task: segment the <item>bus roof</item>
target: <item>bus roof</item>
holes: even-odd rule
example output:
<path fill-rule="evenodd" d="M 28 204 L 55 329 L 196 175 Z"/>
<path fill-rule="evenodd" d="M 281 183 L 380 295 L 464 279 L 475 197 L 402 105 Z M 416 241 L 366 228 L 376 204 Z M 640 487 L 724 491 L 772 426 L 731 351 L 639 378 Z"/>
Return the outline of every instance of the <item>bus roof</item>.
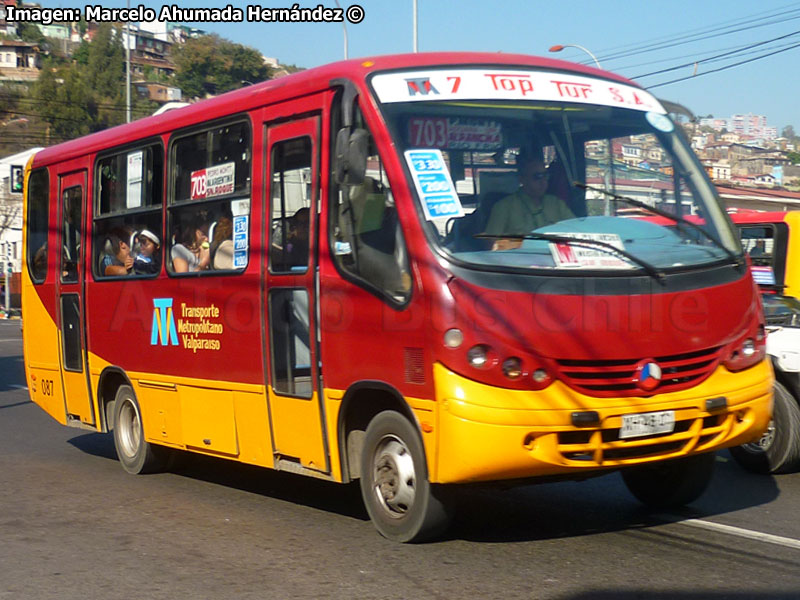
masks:
<path fill-rule="evenodd" d="M 784 221 L 788 211 L 770 212 L 747 211 L 747 212 L 728 213 L 733 223 L 742 224 L 767 223 L 782 222 Z"/>
<path fill-rule="evenodd" d="M 616 81 L 637 87 L 639 85 L 613 73 L 557 59 L 517 54 L 465 52 L 436 52 L 389 55 L 353 59 L 317 67 L 229 92 L 185 107 L 154 116 L 150 116 L 47 148 L 36 155 L 33 166 L 34 168 L 100 151 L 158 135 L 180 128 L 252 109 L 259 106 L 327 88 L 332 79 L 348 78 L 354 81 L 363 81 L 366 76 L 377 71 L 451 65 L 477 65 L 518 66 L 567 71 Z"/>

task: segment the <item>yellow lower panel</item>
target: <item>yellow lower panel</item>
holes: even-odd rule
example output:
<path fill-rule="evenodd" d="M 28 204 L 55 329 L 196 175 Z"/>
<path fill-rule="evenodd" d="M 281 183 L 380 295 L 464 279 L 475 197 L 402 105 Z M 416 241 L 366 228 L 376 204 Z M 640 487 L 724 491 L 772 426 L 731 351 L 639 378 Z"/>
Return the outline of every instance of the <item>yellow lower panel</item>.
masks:
<path fill-rule="evenodd" d="M 31 399 L 62 425 L 66 424 L 66 412 L 61 377 L 59 353 L 60 335 L 56 324 L 41 301 L 36 289 L 31 282 L 26 269 L 23 269 L 23 283 L 22 308 L 24 316 L 23 339 L 26 379 Z"/>
<path fill-rule="evenodd" d="M 581 395 L 558 382 L 539 392 L 500 389 L 466 379 L 437 364 L 434 368 L 438 409 L 439 446 L 437 467 L 432 473 L 432 480 L 441 483 L 497 480 L 574 473 L 656 460 L 736 445 L 752 440 L 766 428 L 771 415 L 772 373 L 769 363 L 765 361 L 741 373 L 731 373 L 721 367 L 703 383 L 688 390 L 647 398 L 597 398 Z M 676 411 L 676 432 L 655 438 L 624 440 L 615 439 L 623 414 L 657 411 L 667 409 Z M 590 411 L 599 413 L 600 425 L 577 429 L 570 423 L 573 411 Z M 709 413 L 705 409 L 705 400 L 721 396 L 727 398 L 727 408 Z"/>
<path fill-rule="evenodd" d="M 178 446 L 184 446 L 181 410 L 181 402 L 177 390 L 177 386 L 162 386 L 143 380 L 134 380 L 134 388 L 142 413 L 142 419 L 145 437 L 148 441 L 167 445 Z"/>

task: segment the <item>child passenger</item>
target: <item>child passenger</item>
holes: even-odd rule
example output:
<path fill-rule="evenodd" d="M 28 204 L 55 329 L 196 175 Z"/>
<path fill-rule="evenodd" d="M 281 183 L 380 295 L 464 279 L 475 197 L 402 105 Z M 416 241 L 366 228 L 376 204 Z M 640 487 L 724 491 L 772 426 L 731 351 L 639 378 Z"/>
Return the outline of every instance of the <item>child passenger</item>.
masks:
<path fill-rule="evenodd" d="M 160 272 L 160 241 L 157 235 L 146 229 L 144 229 L 138 234 L 139 250 L 134 259 L 133 264 L 133 271 L 137 274 L 152 274 Z"/>

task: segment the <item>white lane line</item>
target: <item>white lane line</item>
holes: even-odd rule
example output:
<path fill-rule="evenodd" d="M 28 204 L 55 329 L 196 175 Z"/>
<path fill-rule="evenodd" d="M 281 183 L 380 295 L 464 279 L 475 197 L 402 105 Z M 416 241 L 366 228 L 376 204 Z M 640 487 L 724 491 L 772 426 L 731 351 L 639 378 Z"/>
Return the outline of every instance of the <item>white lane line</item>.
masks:
<path fill-rule="evenodd" d="M 13 384 L 9 386 L 11 389 L 28 390 L 28 387 L 23 385 Z"/>
<path fill-rule="evenodd" d="M 0 342 L 18 342 L 22 340 L 22 338 L 2 338 L 1 340 L 0 338 Z"/>
<path fill-rule="evenodd" d="M 733 535 L 739 537 L 782 546 L 800 550 L 800 540 L 765 533 L 722 524 L 714 522 L 698 519 L 690 519 L 682 520 L 664 515 L 660 516 L 671 523 L 680 524 L 725 534 Z"/>

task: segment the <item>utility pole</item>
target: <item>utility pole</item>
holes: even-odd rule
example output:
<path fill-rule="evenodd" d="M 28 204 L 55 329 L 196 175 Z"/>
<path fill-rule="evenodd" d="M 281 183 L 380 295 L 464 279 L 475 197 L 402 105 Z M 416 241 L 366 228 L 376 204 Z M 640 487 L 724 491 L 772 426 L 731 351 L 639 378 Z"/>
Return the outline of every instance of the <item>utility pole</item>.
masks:
<path fill-rule="evenodd" d="M 6 250 L 5 255 L 3 258 L 3 269 L 5 273 L 5 284 L 4 288 L 5 292 L 5 315 L 7 319 L 10 318 L 10 291 L 12 271 L 11 252 L 10 254 L 11 242 L 6 242 L 5 245 Z"/>
<path fill-rule="evenodd" d="M 417 0 L 412 0 L 413 4 L 413 52 L 416 53 L 418 52 L 418 9 Z"/>
<path fill-rule="evenodd" d="M 125 39 L 126 63 L 126 122 L 131 123 L 131 84 L 130 61 L 130 26 L 128 21 L 125 22 L 125 30 L 126 34 Z M 127 4 L 128 14 L 130 14 L 130 0 L 127 0 Z"/>

